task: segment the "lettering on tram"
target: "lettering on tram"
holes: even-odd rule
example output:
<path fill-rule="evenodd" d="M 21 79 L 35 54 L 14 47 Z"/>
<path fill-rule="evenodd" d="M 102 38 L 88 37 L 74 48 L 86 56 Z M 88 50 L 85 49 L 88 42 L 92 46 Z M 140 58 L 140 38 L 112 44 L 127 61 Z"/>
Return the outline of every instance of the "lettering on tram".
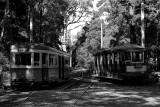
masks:
<path fill-rule="evenodd" d="M 70 78 L 70 66 L 69 64 L 70 54 L 67 53 L 48 46 L 41 44 L 30 43 L 28 44 L 12 45 L 11 48 L 11 84 L 13 88 L 29 86 L 35 86 L 46 85 L 51 85 L 55 83 L 56 82 L 64 81 Z"/>

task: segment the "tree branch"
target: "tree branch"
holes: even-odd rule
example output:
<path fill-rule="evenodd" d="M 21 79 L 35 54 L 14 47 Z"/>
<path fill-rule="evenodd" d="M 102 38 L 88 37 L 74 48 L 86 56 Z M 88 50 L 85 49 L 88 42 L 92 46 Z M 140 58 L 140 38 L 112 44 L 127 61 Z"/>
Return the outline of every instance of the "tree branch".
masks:
<path fill-rule="evenodd" d="M 73 28 L 68 30 L 69 31 L 73 30 L 79 27 L 82 27 L 84 25 L 79 25 Z"/>

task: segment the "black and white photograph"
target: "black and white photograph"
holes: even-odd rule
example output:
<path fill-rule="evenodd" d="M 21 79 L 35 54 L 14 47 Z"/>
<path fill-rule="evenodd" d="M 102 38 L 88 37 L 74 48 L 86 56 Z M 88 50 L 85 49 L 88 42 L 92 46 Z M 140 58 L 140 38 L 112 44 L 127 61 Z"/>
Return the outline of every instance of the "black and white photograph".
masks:
<path fill-rule="evenodd" d="M 0 107 L 160 107 L 160 0 L 0 0 Z"/>

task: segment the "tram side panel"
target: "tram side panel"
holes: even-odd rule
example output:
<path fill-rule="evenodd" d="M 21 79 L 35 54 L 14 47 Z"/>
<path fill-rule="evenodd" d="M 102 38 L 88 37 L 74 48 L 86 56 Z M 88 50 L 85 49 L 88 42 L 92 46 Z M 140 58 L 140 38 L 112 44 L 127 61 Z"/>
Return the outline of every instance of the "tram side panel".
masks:
<path fill-rule="evenodd" d="M 94 61 L 95 65 L 94 63 L 95 71 L 95 75 L 98 76 L 99 76 L 99 65 L 98 61 L 99 63 L 98 59 L 98 55 L 94 55 Z"/>
<path fill-rule="evenodd" d="M 100 55 L 100 76 L 103 76 L 103 55 Z"/>
<path fill-rule="evenodd" d="M 70 65 L 69 61 L 69 57 L 67 56 L 65 57 L 64 58 L 64 78 L 65 80 L 70 78 L 70 66 L 69 63 Z"/>
<path fill-rule="evenodd" d="M 120 51 L 122 52 L 119 52 L 119 67 L 118 74 L 118 78 L 123 79 L 122 74 L 123 73 L 127 72 L 126 71 L 125 63 L 125 59 L 124 52 Z"/>
<path fill-rule="evenodd" d="M 35 57 L 31 60 L 35 59 L 34 60 L 33 64 L 34 62 L 33 66 L 33 70 L 35 82 L 35 84 L 40 84 L 42 81 L 42 69 L 41 71 L 42 67 L 41 69 L 42 63 L 41 64 L 42 60 L 41 62 L 42 58 L 42 56 L 41 58 L 42 54 L 37 52 L 36 54 L 35 52 L 33 57 Z"/>
<path fill-rule="evenodd" d="M 97 75 L 98 70 L 97 69 L 97 58 L 94 54 L 94 75 Z"/>
<path fill-rule="evenodd" d="M 106 55 L 104 53 L 103 58 L 103 64 L 104 72 L 104 76 L 107 76 L 107 66 L 106 59 Z"/>
<path fill-rule="evenodd" d="M 42 84 L 47 84 L 49 80 L 48 71 L 48 53 L 42 53 Z"/>
<path fill-rule="evenodd" d="M 62 56 L 62 78 L 64 81 L 64 70 L 65 72 L 64 67 L 64 62 L 65 64 L 64 60 L 64 56 Z"/>
<path fill-rule="evenodd" d="M 58 59 L 58 55 L 54 53 L 50 53 L 49 56 L 49 67 L 48 65 L 49 73 L 48 72 L 49 80 L 50 83 L 57 81 L 59 78 L 58 70 L 59 71 L 58 65 L 59 67 Z"/>
<path fill-rule="evenodd" d="M 59 81 L 63 80 L 68 79 L 70 75 L 69 75 L 70 73 L 69 60 L 68 61 L 69 57 L 67 59 L 62 55 L 57 54 L 53 54 L 51 55 L 50 53 L 49 60 L 49 82 Z"/>
<path fill-rule="evenodd" d="M 100 60 L 101 62 L 100 58 L 101 60 L 100 55 L 98 55 L 97 58 L 98 70 L 98 76 L 101 76 L 101 63 Z"/>
<path fill-rule="evenodd" d="M 37 52 L 33 52 L 35 53 L 32 53 L 32 58 L 31 59 L 32 65 L 30 69 L 32 70 L 32 74 L 34 78 L 33 82 L 35 86 L 36 85 L 41 85 L 42 83 L 42 76 L 43 78 L 42 69 L 42 62 L 41 64 L 42 60 L 42 53 Z"/>
<path fill-rule="evenodd" d="M 59 64 L 58 63 L 59 67 L 58 69 L 59 69 L 58 75 L 60 80 L 61 78 L 62 80 L 62 60 L 61 56 L 58 56 Z"/>

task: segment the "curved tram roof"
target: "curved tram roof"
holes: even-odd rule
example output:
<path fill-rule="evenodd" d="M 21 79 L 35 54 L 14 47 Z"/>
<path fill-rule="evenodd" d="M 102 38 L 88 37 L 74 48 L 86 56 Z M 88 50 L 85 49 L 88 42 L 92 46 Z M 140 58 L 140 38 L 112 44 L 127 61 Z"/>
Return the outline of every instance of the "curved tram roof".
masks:
<path fill-rule="evenodd" d="M 126 45 L 116 46 L 115 47 L 108 49 L 103 49 L 99 50 L 92 55 L 95 55 L 103 53 L 107 53 L 119 51 L 129 51 L 140 50 L 144 50 L 145 48 L 139 45 L 133 44 L 124 44 Z"/>
<path fill-rule="evenodd" d="M 139 45 L 131 44 L 125 44 L 127 45 L 117 46 L 112 48 L 111 50 L 114 51 L 120 51 L 133 50 L 140 50 L 145 49 L 145 48 Z"/>
<path fill-rule="evenodd" d="M 65 55 L 71 55 L 69 53 L 59 50 L 55 48 L 51 47 L 41 44 L 31 43 L 27 43 L 29 44 L 20 44 L 12 45 L 11 48 L 11 52 L 39 52 L 37 51 L 41 52 L 45 52 L 49 51 L 50 52 L 54 52 Z"/>

